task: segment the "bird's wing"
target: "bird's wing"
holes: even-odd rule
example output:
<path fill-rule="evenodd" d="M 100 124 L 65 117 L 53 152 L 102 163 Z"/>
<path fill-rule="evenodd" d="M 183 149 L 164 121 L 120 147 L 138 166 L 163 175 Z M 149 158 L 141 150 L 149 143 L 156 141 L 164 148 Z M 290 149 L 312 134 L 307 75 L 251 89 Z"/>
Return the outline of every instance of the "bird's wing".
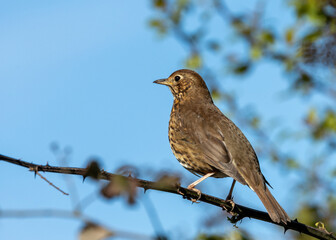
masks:
<path fill-rule="evenodd" d="M 197 146 L 199 151 L 203 156 L 203 160 L 208 164 L 245 185 L 246 183 L 243 177 L 239 173 L 237 167 L 234 162 L 234 157 L 233 157 L 227 142 L 225 138 L 225 134 L 223 131 L 221 126 L 222 124 L 220 119 L 212 119 L 209 117 L 214 115 L 210 113 L 208 118 L 205 114 L 200 114 L 196 111 L 189 110 L 191 111 L 185 111 L 185 113 L 190 115 L 182 119 L 192 119 L 192 122 L 185 122 L 183 123 L 185 134 L 191 137 L 195 142 L 195 146 Z M 221 113 L 220 111 L 221 116 L 225 116 Z"/>
<path fill-rule="evenodd" d="M 199 151 L 203 153 L 205 161 L 212 166 L 243 184 L 247 184 L 252 189 L 261 185 L 265 187 L 266 180 L 261 172 L 257 156 L 252 146 L 240 129 L 229 119 L 214 105 L 205 107 L 199 106 L 199 109 L 186 111 L 187 114 L 194 115 L 184 119 L 192 119 L 193 122 L 183 124 L 188 132 L 187 134 L 192 135 L 194 140 L 195 138 L 198 143 Z"/>
<path fill-rule="evenodd" d="M 256 154 L 253 148 L 248 140 L 238 127 L 229 119 L 223 114 L 222 114 L 218 108 L 214 106 L 210 111 L 215 111 L 211 114 L 218 116 L 212 119 L 207 123 L 209 127 L 215 131 L 210 131 L 211 134 L 215 134 L 216 137 L 222 139 L 225 143 L 226 149 L 230 154 L 232 161 L 233 168 L 238 171 L 232 177 L 239 181 L 239 177 L 243 178 L 245 182 L 249 187 L 253 189 L 256 187 L 261 186 L 265 187 L 266 180 L 261 172 L 259 162 Z"/>

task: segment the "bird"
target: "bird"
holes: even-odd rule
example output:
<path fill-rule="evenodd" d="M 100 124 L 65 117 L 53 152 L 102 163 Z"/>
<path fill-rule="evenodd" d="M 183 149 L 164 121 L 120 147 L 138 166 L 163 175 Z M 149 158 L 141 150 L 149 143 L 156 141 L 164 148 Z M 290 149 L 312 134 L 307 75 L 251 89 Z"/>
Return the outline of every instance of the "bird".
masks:
<path fill-rule="evenodd" d="M 255 192 L 263 204 L 273 222 L 286 224 L 291 221 L 288 215 L 272 195 L 267 185 L 271 187 L 262 173 L 259 164 L 258 158 L 251 144 L 241 130 L 227 117 L 220 111 L 214 103 L 205 81 L 197 72 L 187 69 L 181 69 L 174 72 L 167 78 L 154 81 L 154 83 L 168 86 L 174 98 L 173 104 L 170 116 L 168 135 L 170 145 L 173 153 L 181 165 L 189 171 L 200 178 L 187 187 L 199 193 L 201 192 L 194 187 L 207 178 L 212 177 L 219 178 L 230 177 L 234 179 L 227 200 L 233 199 L 231 195 L 236 181 L 247 186 Z"/>

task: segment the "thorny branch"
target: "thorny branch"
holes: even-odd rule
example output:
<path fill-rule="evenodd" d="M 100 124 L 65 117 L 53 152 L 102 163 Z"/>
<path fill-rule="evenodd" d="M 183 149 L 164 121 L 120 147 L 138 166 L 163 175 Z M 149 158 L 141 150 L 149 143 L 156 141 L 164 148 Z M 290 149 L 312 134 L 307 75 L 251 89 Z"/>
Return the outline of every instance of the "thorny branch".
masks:
<path fill-rule="evenodd" d="M 336 240 L 335 234 L 331 233 L 324 229 L 320 229 L 308 226 L 297 221 L 298 220 L 293 220 L 285 225 L 282 223 L 276 223 L 272 221 L 267 213 L 246 207 L 238 204 L 234 204 L 216 197 L 202 193 L 199 201 L 220 207 L 232 215 L 233 216 L 229 219 L 232 223 L 236 223 L 246 217 L 260 220 L 284 227 L 285 231 L 289 229 L 301 233 L 303 233 L 316 238 L 326 240 Z M 107 172 L 103 170 L 99 170 L 97 177 L 108 181 L 116 177 L 124 179 L 126 181 L 134 181 L 137 187 L 147 190 L 149 189 L 167 192 L 180 195 L 182 192 L 184 198 L 191 199 L 198 199 L 198 193 L 174 184 L 163 184 L 159 182 L 154 182 L 120 175 Z M 87 176 L 88 168 L 83 168 L 61 167 L 46 165 L 40 165 L 1 155 L 0 156 L 0 160 L 31 169 L 35 171 L 50 172 L 75 175 L 79 175 L 85 177 Z"/>

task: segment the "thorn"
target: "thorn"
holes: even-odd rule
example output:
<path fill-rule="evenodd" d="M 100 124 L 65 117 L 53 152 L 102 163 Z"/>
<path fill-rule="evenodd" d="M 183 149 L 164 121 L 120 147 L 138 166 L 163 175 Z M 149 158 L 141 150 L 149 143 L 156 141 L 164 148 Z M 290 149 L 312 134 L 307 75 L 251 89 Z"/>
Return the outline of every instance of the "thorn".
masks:
<path fill-rule="evenodd" d="M 36 167 L 30 167 L 29 169 L 30 171 L 34 171 L 34 177 L 35 179 L 38 171 L 38 168 Z"/>
<path fill-rule="evenodd" d="M 144 188 L 144 195 L 148 189 L 144 187 L 143 190 Z"/>
<path fill-rule="evenodd" d="M 48 162 L 47 161 L 46 166 L 50 166 Z"/>
<path fill-rule="evenodd" d="M 288 229 L 289 231 L 289 228 L 285 226 L 284 227 L 284 235 L 287 231 Z"/>
<path fill-rule="evenodd" d="M 87 176 L 83 176 L 83 181 L 81 182 L 84 182 Z"/>

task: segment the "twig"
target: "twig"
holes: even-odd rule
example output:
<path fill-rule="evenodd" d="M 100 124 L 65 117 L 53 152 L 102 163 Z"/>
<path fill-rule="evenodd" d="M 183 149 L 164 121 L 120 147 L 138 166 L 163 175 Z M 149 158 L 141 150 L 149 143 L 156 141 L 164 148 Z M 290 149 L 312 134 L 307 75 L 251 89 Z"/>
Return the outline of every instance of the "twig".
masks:
<path fill-rule="evenodd" d="M 144 199 L 143 204 L 148 216 L 151 223 L 153 227 L 156 234 L 158 240 L 163 239 L 168 239 L 166 234 L 164 230 L 158 215 L 155 209 L 153 204 L 150 199 L 148 195 L 146 199 Z"/>
<path fill-rule="evenodd" d="M 222 199 L 202 193 L 199 201 L 201 201 L 216 206 L 227 209 L 228 212 L 235 215 L 231 218 L 231 222 L 236 222 L 246 217 L 260 220 L 284 227 L 286 230 L 290 229 L 300 233 L 303 233 L 316 238 L 326 240 L 336 240 L 335 234 L 331 233 L 327 233 L 317 228 L 311 227 L 301 223 L 296 220 L 293 220 L 285 225 L 282 223 L 276 223 L 271 220 L 268 213 L 249 208 L 235 203 L 234 207 L 228 202 Z M 99 179 L 109 180 L 115 177 L 123 178 L 125 181 L 130 180 L 135 181 L 138 187 L 144 188 L 146 190 L 150 189 L 172 193 L 180 195 L 181 191 L 183 193 L 185 198 L 190 199 L 198 198 L 198 193 L 195 192 L 186 188 L 174 185 L 170 185 L 134 178 L 127 177 L 111 173 L 101 170 L 98 176 Z M 79 175 L 85 177 L 87 173 L 87 168 L 81 168 L 61 167 L 46 165 L 40 165 L 1 155 L 0 156 L 0 160 L 28 168 L 36 168 L 37 171 L 50 172 L 66 174 Z"/>
<path fill-rule="evenodd" d="M 94 224 L 103 228 L 112 233 L 116 236 L 129 239 L 150 240 L 154 240 L 156 238 L 136 233 L 116 230 L 102 225 L 103 224 L 96 223 L 96 221 L 87 216 L 85 216 L 81 213 L 76 211 L 72 211 L 57 209 L 33 209 L 31 210 L 0 210 L 0 218 L 38 218 L 43 217 L 43 218 L 47 217 L 58 218 L 71 219 L 83 221 L 87 224 Z"/>
<path fill-rule="evenodd" d="M 69 195 L 69 194 L 65 192 L 58 187 L 48 180 L 42 175 L 38 172 L 37 168 L 32 168 L 34 167 L 30 168 L 30 171 L 34 171 L 36 175 L 40 176 L 40 177 L 50 185 L 65 195 Z"/>

